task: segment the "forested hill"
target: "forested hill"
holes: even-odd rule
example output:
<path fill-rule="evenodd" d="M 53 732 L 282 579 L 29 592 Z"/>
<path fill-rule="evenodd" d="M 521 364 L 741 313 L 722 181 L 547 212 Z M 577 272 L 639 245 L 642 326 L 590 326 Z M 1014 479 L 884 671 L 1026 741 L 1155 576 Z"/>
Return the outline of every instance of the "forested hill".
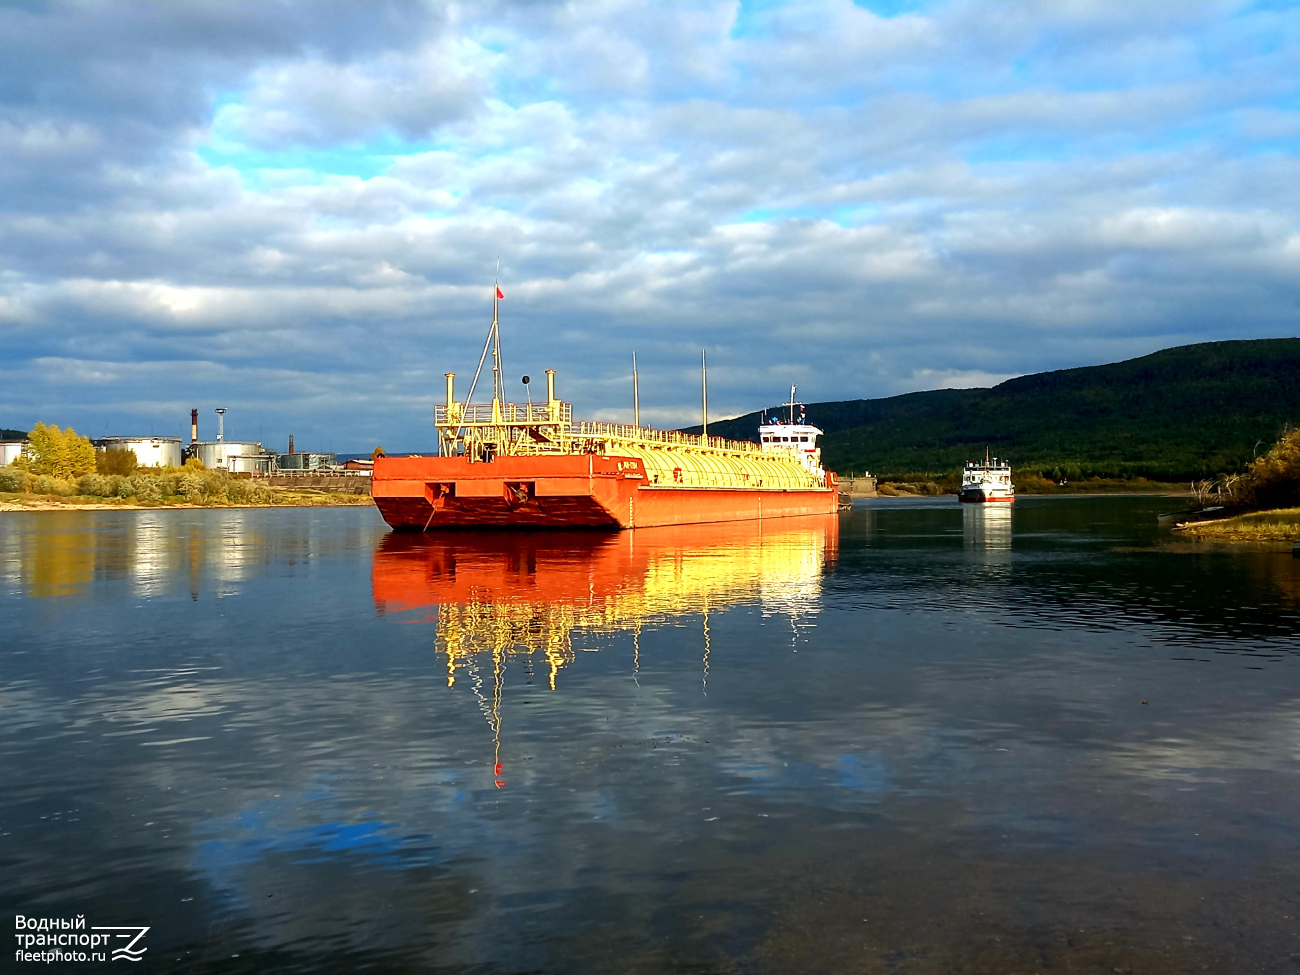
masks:
<path fill-rule="evenodd" d="M 823 444 L 826 468 L 845 472 L 866 470 L 883 475 L 922 472 L 936 474 L 957 471 L 965 460 L 983 455 L 986 446 L 1021 470 L 1069 476 L 1143 477 L 1174 482 L 1236 470 L 1270 446 L 1287 424 L 1300 425 L 1300 338 L 1207 343 L 1178 347 L 1118 363 L 1035 374 L 1009 380 L 991 388 L 921 392 L 880 399 L 808 404 L 807 419 L 827 431 Z M 762 416 L 779 414 L 779 406 L 710 425 L 710 434 L 754 440 Z"/>
<path fill-rule="evenodd" d="M 0 428 L 0 441 L 25 440 L 28 436 L 27 432 L 6 428 Z"/>

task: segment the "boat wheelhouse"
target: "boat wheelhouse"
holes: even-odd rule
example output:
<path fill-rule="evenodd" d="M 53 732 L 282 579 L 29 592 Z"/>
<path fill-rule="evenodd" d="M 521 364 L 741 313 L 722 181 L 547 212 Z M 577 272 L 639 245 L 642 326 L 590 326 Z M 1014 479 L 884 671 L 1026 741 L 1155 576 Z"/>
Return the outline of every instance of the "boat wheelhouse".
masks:
<path fill-rule="evenodd" d="M 760 445 L 763 452 L 780 456 L 792 457 L 812 474 L 821 477 L 825 473 L 821 465 L 821 453 L 817 438 L 824 434 L 823 430 L 805 422 L 804 407 L 794 399 L 797 386 L 792 385 L 790 402 L 783 404 L 788 410 L 786 418 L 771 416 L 768 423 L 759 426 Z M 796 407 L 799 415 L 796 420 Z"/>

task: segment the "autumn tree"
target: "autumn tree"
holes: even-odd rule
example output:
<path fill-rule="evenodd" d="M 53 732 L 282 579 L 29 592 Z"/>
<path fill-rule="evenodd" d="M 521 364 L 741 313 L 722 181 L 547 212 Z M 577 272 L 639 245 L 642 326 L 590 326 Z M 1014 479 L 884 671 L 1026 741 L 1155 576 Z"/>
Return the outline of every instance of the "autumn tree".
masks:
<path fill-rule="evenodd" d="M 68 480 L 96 471 L 96 456 L 94 448 L 88 438 L 78 436 L 72 427 L 62 431 L 57 425 L 47 426 L 38 422 L 30 432 L 28 454 L 24 466 L 33 473 L 51 475 L 58 478 Z"/>
<path fill-rule="evenodd" d="M 128 476 L 136 471 L 138 464 L 137 456 L 133 450 L 127 449 L 110 448 L 99 453 L 97 459 L 97 472 L 106 475 L 119 475 Z"/>

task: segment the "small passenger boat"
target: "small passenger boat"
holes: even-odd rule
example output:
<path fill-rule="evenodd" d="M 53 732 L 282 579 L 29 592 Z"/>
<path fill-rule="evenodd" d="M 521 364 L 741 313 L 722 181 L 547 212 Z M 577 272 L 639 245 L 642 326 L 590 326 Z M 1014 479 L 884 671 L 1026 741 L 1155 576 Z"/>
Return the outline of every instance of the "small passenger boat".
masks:
<path fill-rule="evenodd" d="M 1011 467 L 1008 460 L 996 458 L 990 458 L 986 449 L 986 459 L 982 462 L 967 462 L 964 469 L 962 483 L 958 496 L 959 502 L 970 503 L 1015 502 L 1015 489 L 1011 479 Z"/>

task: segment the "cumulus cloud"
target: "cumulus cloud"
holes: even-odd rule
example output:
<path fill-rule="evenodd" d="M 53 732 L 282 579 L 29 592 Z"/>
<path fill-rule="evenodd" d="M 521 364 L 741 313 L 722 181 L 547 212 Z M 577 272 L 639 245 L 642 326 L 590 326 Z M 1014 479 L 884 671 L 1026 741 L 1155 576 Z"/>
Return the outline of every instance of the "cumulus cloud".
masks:
<path fill-rule="evenodd" d="M 715 408 L 741 413 L 778 399 L 791 381 L 811 400 L 883 395 L 919 388 L 987 383 L 1025 372 L 1118 359 L 1186 341 L 1295 334 L 1300 273 L 1300 127 L 1294 123 L 1300 28 L 1285 11 L 1214 4 L 927 5 L 895 17 L 841 0 L 804 0 L 772 7 L 730 3 L 618 3 L 563 4 L 73 4 L 0 8 L 0 426 L 110 418 L 114 428 L 188 421 L 175 404 L 213 397 L 272 431 L 328 429 L 332 448 L 427 448 L 429 408 L 445 370 L 471 370 L 490 314 L 490 279 L 500 256 L 508 374 L 553 366 L 581 414 L 626 418 L 629 353 L 639 353 L 644 412 L 663 425 L 695 421 L 698 348 L 708 346 Z M 157 392 L 144 406 L 128 376 L 140 366 L 158 366 Z M 89 372 L 50 363 L 94 363 Z"/>

